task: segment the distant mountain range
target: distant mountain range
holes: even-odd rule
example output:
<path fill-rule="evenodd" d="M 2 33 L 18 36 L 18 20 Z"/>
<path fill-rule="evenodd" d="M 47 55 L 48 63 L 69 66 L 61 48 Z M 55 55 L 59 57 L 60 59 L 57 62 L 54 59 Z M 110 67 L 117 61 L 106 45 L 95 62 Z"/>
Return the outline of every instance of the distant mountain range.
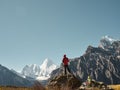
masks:
<path fill-rule="evenodd" d="M 26 86 L 28 87 L 33 85 L 36 80 L 40 81 L 42 84 L 45 84 L 48 78 L 50 78 L 50 76 L 51 72 L 57 68 L 58 67 L 54 64 L 53 64 L 52 60 L 48 59 L 45 59 L 43 63 L 41 63 L 43 64 L 39 66 L 35 64 L 30 65 L 26 65 L 23 69 L 21 73 L 19 73 L 12 69 L 13 70 L 10 70 L 4 66 L 0 65 L 0 86 Z"/>
<path fill-rule="evenodd" d="M 120 84 L 120 41 L 118 40 L 116 40 L 108 36 L 104 36 L 100 41 L 100 42 L 98 47 L 88 46 L 88 47 L 86 51 L 82 56 L 72 59 L 70 59 L 71 63 L 70 61 L 70 69 L 74 75 L 78 78 L 83 81 L 86 81 L 89 74 L 94 80 L 104 82 L 106 84 Z M 59 74 L 63 73 L 63 66 L 61 65 L 59 69 L 54 70 L 51 75 L 51 79 L 56 76 L 61 75 Z"/>
<path fill-rule="evenodd" d="M 20 86 L 24 87 L 22 86 L 28 87 L 33 85 L 33 82 L 30 81 L 26 79 L 19 76 L 7 68 L 1 65 L 0 66 L 0 86 Z"/>
<path fill-rule="evenodd" d="M 21 73 L 22 76 L 25 77 L 27 76 L 28 77 L 34 78 L 36 80 L 40 80 L 38 81 L 44 80 L 48 80 L 46 79 L 50 78 L 50 76 L 51 72 L 57 68 L 57 64 L 56 66 L 52 61 L 53 60 L 47 59 L 45 59 L 43 63 L 40 65 L 39 66 L 35 64 L 30 65 L 26 65 L 23 69 Z"/>
<path fill-rule="evenodd" d="M 94 80 L 103 82 L 106 84 L 120 84 L 120 41 L 118 40 L 116 40 L 108 36 L 104 36 L 106 37 L 102 37 L 98 46 L 99 47 L 88 46 L 87 50 L 86 51 L 82 56 L 74 58 L 75 59 L 70 59 L 70 66 L 69 66 L 72 73 L 79 79 L 83 81 L 85 81 L 86 80 L 88 75 L 92 75 L 91 76 Z M 63 67 L 61 63 L 61 66 L 59 68 L 49 59 L 45 59 L 43 63 L 40 65 L 33 64 L 31 65 L 26 65 L 23 69 L 21 73 L 19 73 L 13 70 L 9 70 L 9 69 L 1 65 L 0 66 L 0 87 L 1 85 L 6 86 L 31 86 L 33 85 L 35 80 L 38 80 L 42 82 L 42 83 L 46 83 L 46 80 L 51 79 L 56 76 L 63 74 Z"/>

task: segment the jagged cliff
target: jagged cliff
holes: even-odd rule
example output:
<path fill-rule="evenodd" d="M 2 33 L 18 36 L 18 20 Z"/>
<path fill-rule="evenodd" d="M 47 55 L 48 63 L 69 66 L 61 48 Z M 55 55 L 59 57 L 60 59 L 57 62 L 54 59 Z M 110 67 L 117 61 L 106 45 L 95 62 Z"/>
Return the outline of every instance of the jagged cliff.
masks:
<path fill-rule="evenodd" d="M 96 47 L 88 46 L 87 50 L 86 51 L 82 56 L 77 58 L 71 59 L 70 66 L 69 66 L 72 72 L 75 76 L 83 81 L 85 81 L 86 80 L 88 75 L 91 75 L 92 79 L 95 79 L 93 80 L 104 82 L 106 84 L 120 84 L 120 41 L 118 40 L 114 40 L 108 37 L 104 37 L 104 39 L 103 37 L 101 41 L 100 39 L 100 43 L 98 47 Z M 51 76 L 53 77 L 61 74 L 63 70 L 62 65 L 61 66 L 61 67 L 53 72 Z"/>

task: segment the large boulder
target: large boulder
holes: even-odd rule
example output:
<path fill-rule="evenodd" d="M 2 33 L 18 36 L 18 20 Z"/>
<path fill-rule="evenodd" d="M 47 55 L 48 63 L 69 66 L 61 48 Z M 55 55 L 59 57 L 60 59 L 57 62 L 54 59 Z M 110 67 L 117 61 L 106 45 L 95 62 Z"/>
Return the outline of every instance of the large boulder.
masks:
<path fill-rule="evenodd" d="M 48 86 L 47 84 L 48 89 L 53 90 L 59 89 L 60 90 L 65 90 L 63 89 L 71 90 L 75 90 L 80 87 L 81 83 L 81 81 L 72 75 L 59 75 L 55 77 L 49 81 Z"/>

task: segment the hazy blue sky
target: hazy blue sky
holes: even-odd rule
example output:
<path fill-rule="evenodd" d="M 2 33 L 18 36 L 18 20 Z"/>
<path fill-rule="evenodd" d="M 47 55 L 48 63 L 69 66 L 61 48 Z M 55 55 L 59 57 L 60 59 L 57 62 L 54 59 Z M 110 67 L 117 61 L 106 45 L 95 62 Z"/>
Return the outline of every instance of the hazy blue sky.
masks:
<path fill-rule="evenodd" d="M 50 58 L 55 64 L 59 65 L 63 56 L 65 52 L 69 58 L 72 58 L 81 56 L 85 51 L 88 45 L 91 45 L 97 47 L 102 36 L 107 35 L 111 36 L 115 38 L 120 39 L 120 0 L 0 0 L 0 64 L 1 64 L 9 68 L 13 68 L 16 70 L 20 70 L 27 64 L 36 64 L 40 65 L 45 58 Z"/>

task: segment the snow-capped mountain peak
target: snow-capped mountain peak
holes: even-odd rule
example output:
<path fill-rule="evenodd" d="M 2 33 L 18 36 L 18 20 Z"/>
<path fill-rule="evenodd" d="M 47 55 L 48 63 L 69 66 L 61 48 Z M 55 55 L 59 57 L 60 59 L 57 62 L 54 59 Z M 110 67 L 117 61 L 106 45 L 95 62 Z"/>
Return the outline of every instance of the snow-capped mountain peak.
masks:
<path fill-rule="evenodd" d="M 41 70 L 39 74 L 41 76 L 48 76 L 49 77 L 51 72 L 58 67 L 52 62 L 53 61 L 49 59 L 45 59 L 43 63 L 40 67 L 40 71 Z"/>
<path fill-rule="evenodd" d="M 48 79 L 50 76 L 51 72 L 57 68 L 57 64 L 56 66 L 52 61 L 53 60 L 51 60 L 47 58 L 48 59 L 45 59 L 41 65 L 31 64 L 32 65 L 27 65 L 24 67 L 22 71 L 22 75 L 30 77 L 41 80 Z"/>
<path fill-rule="evenodd" d="M 35 64 L 30 64 L 32 65 L 27 65 L 23 68 L 22 73 L 24 76 L 29 76 L 33 78 L 34 78 L 39 74 L 40 70 L 39 66 Z"/>
<path fill-rule="evenodd" d="M 105 49 L 109 48 L 114 41 L 118 41 L 116 40 L 111 37 L 107 35 L 105 36 L 103 36 L 100 41 L 99 47 Z"/>
<path fill-rule="evenodd" d="M 105 35 L 107 36 L 103 36 L 102 39 L 103 39 L 110 42 L 111 43 L 112 43 L 117 40 L 113 39 L 111 36 Z"/>
<path fill-rule="evenodd" d="M 52 60 L 51 60 L 47 58 L 46 58 L 40 66 L 41 69 L 48 67 L 49 67 L 53 64 Z"/>

